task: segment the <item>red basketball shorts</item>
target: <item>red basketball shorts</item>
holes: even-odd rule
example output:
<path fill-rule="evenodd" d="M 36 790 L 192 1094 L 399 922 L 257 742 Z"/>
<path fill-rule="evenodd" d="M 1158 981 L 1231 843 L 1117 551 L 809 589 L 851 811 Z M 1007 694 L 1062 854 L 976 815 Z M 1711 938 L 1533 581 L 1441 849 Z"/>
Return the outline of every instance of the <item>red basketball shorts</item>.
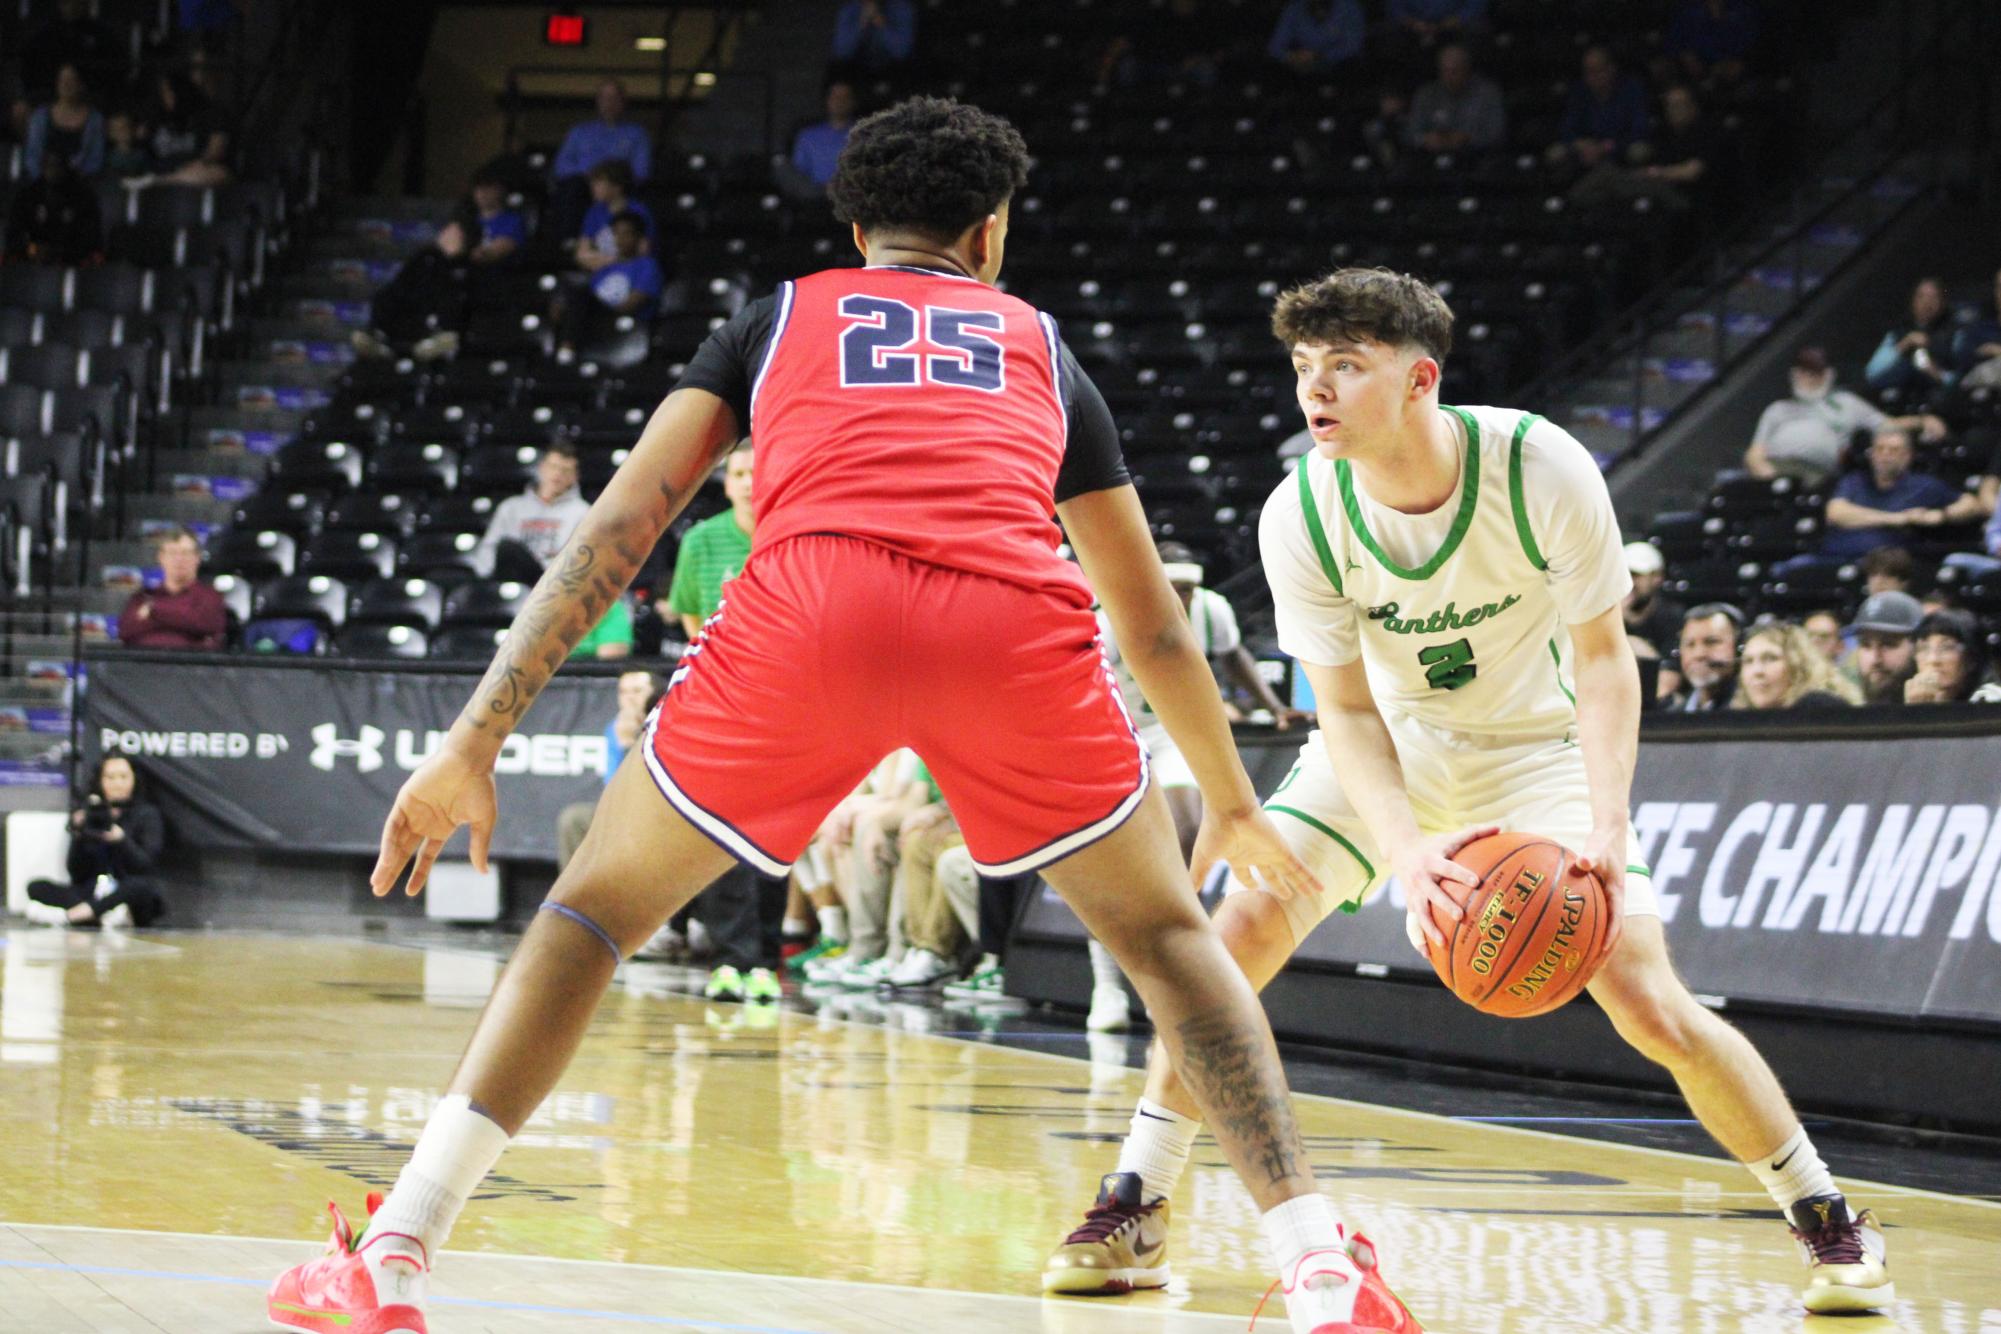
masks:
<path fill-rule="evenodd" d="M 908 746 L 923 759 L 984 874 L 1009 875 L 1046 866 L 1112 832 L 1135 810 L 1148 780 L 1147 757 L 1101 654 L 1093 614 L 1050 593 L 910 559 L 877 544 L 835 535 L 806 535 L 758 551 L 726 590 L 725 601 L 683 660 L 641 746 L 653 779 L 677 811 L 731 853 L 768 874 L 784 875 L 832 810 L 886 754 Z"/>

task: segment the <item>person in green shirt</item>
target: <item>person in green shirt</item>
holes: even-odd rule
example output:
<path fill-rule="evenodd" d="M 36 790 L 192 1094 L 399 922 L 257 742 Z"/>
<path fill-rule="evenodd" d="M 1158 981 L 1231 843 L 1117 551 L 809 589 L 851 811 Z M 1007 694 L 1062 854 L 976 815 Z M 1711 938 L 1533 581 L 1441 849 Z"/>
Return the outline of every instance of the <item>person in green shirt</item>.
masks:
<path fill-rule="evenodd" d="M 677 615 L 689 641 L 696 639 L 704 622 L 720 605 L 722 584 L 739 574 L 749 554 L 755 523 L 752 483 L 754 454 L 752 442 L 747 438 L 734 447 L 724 465 L 724 490 L 732 508 L 692 526 L 681 540 L 667 598 L 658 608 L 664 620 Z"/>
<path fill-rule="evenodd" d="M 570 659 L 595 659 L 606 660 L 623 659 L 631 656 L 634 642 L 632 609 L 627 599 L 622 596 L 610 604 L 602 618 L 571 652 Z"/>

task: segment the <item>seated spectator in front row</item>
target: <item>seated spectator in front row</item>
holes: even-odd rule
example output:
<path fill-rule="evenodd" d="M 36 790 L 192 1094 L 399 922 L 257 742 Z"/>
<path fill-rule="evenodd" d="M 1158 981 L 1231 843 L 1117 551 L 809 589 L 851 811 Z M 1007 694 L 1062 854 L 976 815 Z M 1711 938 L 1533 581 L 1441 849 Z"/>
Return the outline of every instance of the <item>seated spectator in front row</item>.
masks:
<path fill-rule="evenodd" d="M 192 532 L 179 526 L 164 530 L 155 539 L 155 555 L 161 571 L 160 586 L 133 593 L 119 616 L 118 631 L 121 642 L 132 648 L 183 650 L 219 650 L 224 646 L 228 613 L 220 595 L 199 579 L 202 549 Z"/>
<path fill-rule="evenodd" d="M 1492 80 L 1474 73 L 1470 51 L 1464 43 L 1454 42 L 1440 48 L 1437 59 L 1437 79 L 1418 89 L 1404 123 L 1404 140 L 1409 147 L 1433 154 L 1497 148 L 1506 137 L 1506 115 L 1500 87 Z"/>
<path fill-rule="evenodd" d="M 40 908 L 28 916 L 52 924 L 84 927 L 149 925 L 163 913 L 164 905 L 155 869 L 165 843 L 165 824 L 159 809 L 139 790 L 137 773 L 128 755 L 108 750 L 100 761 L 90 794 L 70 818 L 71 839 L 66 861 L 69 884 L 37 879 L 28 885 L 29 898 Z"/>
<path fill-rule="evenodd" d="M 636 669 L 621 674 L 616 681 L 616 706 L 613 720 L 605 728 L 607 751 L 605 783 L 609 784 L 628 752 L 637 744 L 647 716 L 665 689 L 651 671 Z M 557 830 L 557 864 L 559 872 L 567 866 L 589 829 L 597 804 L 593 801 L 569 804 L 559 812 Z"/>
<path fill-rule="evenodd" d="M 1904 684 L 1915 671 L 1914 633 L 1925 615 L 1917 599 L 1903 592 L 1885 592 L 1866 598 L 1848 630 L 1855 644 L 1851 667 L 1866 704 L 1874 706 L 1904 703 Z"/>
<path fill-rule="evenodd" d="M 468 269 L 470 224 L 457 217 L 441 225 L 433 242 L 414 253 L 372 297 L 369 327 L 353 331 L 350 343 L 363 357 L 386 358 L 405 348 L 419 361 L 446 359 L 455 355 L 469 316 Z"/>
<path fill-rule="evenodd" d="M 1628 637 L 1646 643 L 1656 656 L 1664 655 L 1676 647 L 1685 610 L 1677 603 L 1660 595 L 1665 577 L 1665 564 L 1659 549 L 1644 541 L 1627 543 L 1624 552 L 1633 587 L 1621 609 Z"/>
<path fill-rule="evenodd" d="M 619 259 L 614 220 L 622 213 L 629 212 L 641 218 L 649 248 L 656 238 L 656 227 L 650 209 L 629 197 L 634 183 L 630 167 L 623 159 L 611 158 L 593 167 L 589 175 L 592 204 L 583 219 L 581 232 L 572 244 L 573 256 L 581 268 L 594 273 Z"/>
<path fill-rule="evenodd" d="M 227 184 L 231 178 L 229 163 L 231 136 L 209 99 L 191 79 L 179 73 L 160 72 L 155 83 L 155 105 L 148 118 L 150 133 L 149 147 L 156 173 L 149 183 L 206 187 Z"/>
<path fill-rule="evenodd" d="M 7 211 L 6 259 L 70 267 L 87 262 L 102 251 L 104 243 L 101 215 L 95 191 L 79 177 L 63 154 L 46 155 L 41 176 L 16 193 Z"/>
<path fill-rule="evenodd" d="M 1742 624 L 1742 614 L 1736 607 L 1722 603 L 1708 603 L 1691 608 L 1683 622 L 1679 639 L 1679 690 L 1668 699 L 1667 708 L 1679 712 L 1707 712 L 1725 708 L 1735 692 L 1738 669 L 1738 637 Z M 1663 684 L 1669 680 L 1669 673 L 1662 672 Z"/>
<path fill-rule="evenodd" d="M 621 315 L 648 321 L 656 311 L 664 288 L 664 274 L 648 250 L 645 219 L 629 209 L 611 220 L 616 256 L 591 274 L 588 300 L 571 293 L 557 297 L 552 306 L 552 317 L 556 325 L 559 355 L 566 359 L 574 355 L 578 346 L 610 333 Z"/>
<path fill-rule="evenodd" d="M 1719 159 L 1721 144 L 1705 117 L 1692 89 L 1683 84 L 1669 88 L 1663 98 L 1664 125 L 1647 147 L 1645 164 L 1628 165 L 1608 159 L 1602 161 L 1573 187 L 1568 198 L 1583 208 L 1630 202 L 1644 198 L 1671 210 L 1684 211 L 1701 202 Z"/>
<path fill-rule="evenodd" d="M 1865 368 L 1865 381 L 1874 392 L 1897 390 L 1922 398 L 1944 383 L 1950 371 L 1950 350 L 1954 333 L 1953 322 L 1942 281 L 1932 276 L 1919 279 L 1911 294 L 1909 318 L 1888 330 Z"/>
<path fill-rule="evenodd" d="M 1744 458 L 1745 468 L 1756 477 L 1787 476 L 1813 483 L 1841 470 L 1844 452 L 1858 430 L 1876 431 L 1885 427 L 1920 430 L 1928 443 L 1946 435 L 1944 421 L 1927 413 L 1891 418 L 1855 394 L 1835 388 L 1835 373 L 1823 349 L 1811 345 L 1798 350 L 1790 371 L 1791 395 L 1765 407 Z"/>
<path fill-rule="evenodd" d="M 66 62 L 58 71 L 54 100 L 36 109 L 28 123 L 22 155 L 22 170 L 30 180 L 41 176 L 45 157 L 56 156 L 64 158 L 79 176 L 95 176 L 103 167 L 106 137 L 104 116 L 89 103 L 84 81 L 76 65 Z"/>
<path fill-rule="evenodd" d="M 156 163 L 140 135 L 138 124 L 130 111 L 116 108 L 106 116 L 106 146 L 100 174 L 105 180 L 121 180 L 151 176 Z"/>
<path fill-rule="evenodd" d="M 1911 472 L 1916 449 L 1907 430 L 1885 427 L 1877 431 L 1868 451 L 1869 470 L 1844 475 L 1836 485 L 1826 507 L 1827 528 L 1820 554 L 1822 561 L 1856 560 L 1879 548 L 1898 545 L 1900 531 L 1973 521 L 1980 515 L 1979 497 L 1958 490 L 1938 477 Z"/>
<path fill-rule="evenodd" d="M 1905 703 L 2001 702 L 2001 686 L 1987 679 L 1987 653 L 1985 640 L 1976 617 L 1964 611 L 1950 610 L 1931 613 L 1918 625 L 1914 636 L 1916 671 L 1904 685 Z"/>
<path fill-rule="evenodd" d="M 1908 550 L 1898 546 L 1888 546 L 1869 551 L 1858 563 L 1863 578 L 1865 596 L 1884 592 L 1913 593 L 1917 575 L 1916 562 Z"/>
<path fill-rule="evenodd" d="M 528 241 L 527 220 L 517 211 L 506 206 L 505 183 L 497 172 L 483 170 L 474 177 L 471 186 L 471 202 L 476 221 L 477 237 L 470 252 L 471 262 L 481 265 L 495 265 L 511 260 Z"/>
<path fill-rule="evenodd" d="M 533 481 L 520 496 L 511 497 L 497 506 L 486 531 L 473 553 L 474 567 L 487 577 L 531 583 L 540 578 L 545 567 L 555 558 L 589 508 L 578 487 L 579 471 L 575 448 L 560 441 L 547 447 L 538 460 Z"/>
<path fill-rule="evenodd" d="M 1860 692 L 1836 670 L 1802 627 L 1786 622 L 1769 622 L 1755 627 L 1746 637 L 1740 659 L 1737 689 L 1730 703 L 1731 709 L 1756 710 L 1845 707 L 1859 703 Z"/>
<path fill-rule="evenodd" d="M 1582 58 L 1580 79 L 1571 85 L 1556 142 L 1548 152 L 1552 162 L 1572 162 L 1587 169 L 1606 162 L 1630 161 L 1635 149 L 1647 141 L 1651 128 L 1646 93 L 1638 79 L 1622 72 L 1610 49 L 1596 45 L 1587 49 Z"/>
<path fill-rule="evenodd" d="M 1359 0 L 1289 0 L 1279 17 L 1267 44 L 1267 56 L 1303 76 L 1321 75 L 1361 54 L 1367 25 Z"/>
<path fill-rule="evenodd" d="M 1844 655 L 1843 628 L 1840 616 L 1833 610 L 1824 609 L 1810 612 L 1801 619 L 1801 626 L 1816 648 L 1832 666 L 1840 667 Z"/>

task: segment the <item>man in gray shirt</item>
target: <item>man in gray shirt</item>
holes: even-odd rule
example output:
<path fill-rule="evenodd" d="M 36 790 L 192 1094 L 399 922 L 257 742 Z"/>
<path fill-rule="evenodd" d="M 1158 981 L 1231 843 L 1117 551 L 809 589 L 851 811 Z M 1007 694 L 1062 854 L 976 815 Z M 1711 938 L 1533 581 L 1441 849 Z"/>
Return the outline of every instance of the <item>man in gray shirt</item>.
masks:
<path fill-rule="evenodd" d="M 1771 403 L 1762 414 L 1744 458 L 1745 469 L 1757 477 L 1790 476 L 1813 484 L 1839 470 L 1842 452 L 1859 430 L 1872 433 L 1885 428 L 1918 431 L 1928 443 L 1947 434 L 1943 421 L 1927 413 L 1891 418 L 1857 395 L 1834 387 L 1834 371 L 1823 349 L 1811 346 L 1799 349 L 1790 371 L 1791 396 Z"/>
<path fill-rule="evenodd" d="M 474 552 L 477 569 L 490 577 L 533 582 L 556 555 L 590 507 L 578 490 L 579 468 L 575 447 L 559 441 L 545 449 L 537 462 L 534 482 L 520 494 L 497 505 L 487 530 Z"/>
<path fill-rule="evenodd" d="M 1436 153 L 1488 149 L 1498 146 L 1506 135 L 1506 119 L 1501 91 L 1494 81 L 1473 73 L 1471 53 L 1464 44 L 1450 43 L 1440 48 L 1437 59 L 1438 78 L 1418 89 L 1404 124 L 1404 140 L 1410 148 Z"/>

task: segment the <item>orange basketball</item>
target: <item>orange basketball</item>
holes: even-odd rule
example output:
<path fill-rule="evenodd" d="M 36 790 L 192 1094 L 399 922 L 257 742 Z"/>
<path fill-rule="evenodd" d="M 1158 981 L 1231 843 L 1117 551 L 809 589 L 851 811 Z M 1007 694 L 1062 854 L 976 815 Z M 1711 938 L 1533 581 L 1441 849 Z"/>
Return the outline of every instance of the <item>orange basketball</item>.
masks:
<path fill-rule="evenodd" d="M 1468 844 L 1453 859 L 1482 878 L 1465 900 L 1465 916 L 1449 933 L 1444 949 L 1426 943 L 1426 953 L 1442 980 L 1462 1000 L 1487 1014 L 1510 1019 L 1548 1013 L 1580 994 L 1595 972 L 1610 929 L 1610 906 L 1604 887 L 1595 875 L 1574 869 L 1575 855 L 1556 841 L 1529 834 L 1503 833 Z"/>

